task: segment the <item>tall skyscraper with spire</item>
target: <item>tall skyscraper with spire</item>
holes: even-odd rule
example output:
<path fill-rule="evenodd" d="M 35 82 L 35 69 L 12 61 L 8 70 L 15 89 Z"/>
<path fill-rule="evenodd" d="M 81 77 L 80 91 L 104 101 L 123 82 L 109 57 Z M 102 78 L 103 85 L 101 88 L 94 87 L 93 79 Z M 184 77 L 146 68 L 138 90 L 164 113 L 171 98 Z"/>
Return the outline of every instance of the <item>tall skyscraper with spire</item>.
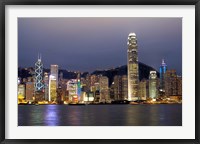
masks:
<path fill-rule="evenodd" d="M 127 61 L 128 73 L 128 100 L 131 101 L 138 100 L 138 88 L 139 78 L 138 61 L 138 48 L 136 34 L 134 33 L 130 33 L 128 36 L 128 43 L 127 41 L 128 48 L 127 53 L 127 57 L 128 63 Z"/>
<path fill-rule="evenodd" d="M 160 75 L 160 85 L 159 89 L 162 91 L 164 91 L 164 86 L 165 88 L 164 83 L 164 74 L 165 74 L 167 70 L 167 66 L 163 58 L 162 61 L 161 65 L 159 69 Z"/>
<path fill-rule="evenodd" d="M 36 63 L 35 64 L 35 91 L 37 92 L 38 91 L 42 91 L 43 87 L 43 66 L 41 56 L 41 54 L 38 54 L 38 59 Z"/>

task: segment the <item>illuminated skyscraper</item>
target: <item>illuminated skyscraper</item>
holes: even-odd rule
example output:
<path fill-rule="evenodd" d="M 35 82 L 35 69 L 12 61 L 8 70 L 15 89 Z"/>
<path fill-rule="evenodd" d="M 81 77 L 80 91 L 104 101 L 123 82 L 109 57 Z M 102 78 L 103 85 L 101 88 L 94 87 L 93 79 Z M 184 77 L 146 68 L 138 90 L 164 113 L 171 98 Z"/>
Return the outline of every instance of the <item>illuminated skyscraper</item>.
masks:
<path fill-rule="evenodd" d="M 56 81 L 56 88 L 58 88 L 58 65 L 51 65 L 51 76 L 55 76 L 54 77 Z"/>
<path fill-rule="evenodd" d="M 57 94 L 56 89 L 57 91 L 56 82 L 56 77 L 54 75 L 50 75 L 49 78 L 49 101 L 56 101 L 57 97 Z"/>
<path fill-rule="evenodd" d="M 33 101 L 34 91 L 34 83 L 32 82 L 27 82 L 26 85 L 26 101 Z"/>
<path fill-rule="evenodd" d="M 139 78 L 138 61 L 138 50 L 136 34 L 134 33 L 130 33 L 128 37 L 128 44 L 127 42 L 128 48 L 127 52 L 128 58 L 127 56 L 128 63 L 127 61 L 128 71 L 128 99 L 129 101 L 133 101 L 138 99 L 138 88 Z"/>
<path fill-rule="evenodd" d="M 149 81 L 145 79 L 142 79 L 139 83 L 139 93 L 138 94 L 141 100 L 146 100 L 149 96 Z"/>
<path fill-rule="evenodd" d="M 48 73 L 45 72 L 44 75 L 44 88 L 45 98 L 44 96 L 45 100 L 48 100 L 49 94 L 49 78 Z"/>
<path fill-rule="evenodd" d="M 18 84 L 18 99 L 24 99 L 25 97 L 25 85 L 23 84 Z"/>
<path fill-rule="evenodd" d="M 117 100 L 126 100 L 128 99 L 127 95 L 128 97 L 128 80 L 126 75 L 121 76 L 119 75 L 115 75 L 114 78 L 113 89 L 114 87 L 114 99 Z"/>
<path fill-rule="evenodd" d="M 109 93 L 109 89 L 108 84 L 109 86 L 109 81 L 107 76 L 101 76 L 99 80 L 100 86 L 100 102 L 106 102 L 110 101 Z"/>
<path fill-rule="evenodd" d="M 75 103 L 78 102 L 77 89 L 78 84 L 77 86 L 77 80 L 75 79 L 70 79 L 67 83 L 68 98 L 68 101 L 71 102 Z"/>
<path fill-rule="evenodd" d="M 38 59 L 36 63 L 35 64 L 35 91 L 42 91 L 43 87 L 43 65 L 41 60 L 41 56 L 38 56 Z"/>
<path fill-rule="evenodd" d="M 149 97 L 153 99 L 156 98 L 157 98 L 158 93 L 157 92 L 157 76 L 156 71 L 150 71 L 149 80 Z"/>
<path fill-rule="evenodd" d="M 165 74 L 167 70 L 167 66 L 165 62 L 164 63 L 164 59 L 162 59 L 162 63 L 159 70 L 160 72 L 160 90 L 163 91 L 164 89 L 164 74 Z"/>
<path fill-rule="evenodd" d="M 179 75 L 178 77 L 175 70 L 167 70 L 165 74 L 164 73 L 165 87 L 165 95 L 168 96 L 174 96 L 181 95 L 183 94 L 179 91 L 182 91 L 182 79 Z"/>
<path fill-rule="evenodd" d="M 80 101 L 81 93 L 81 83 L 80 79 L 81 81 L 80 74 L 81 73 L 78 73 L 77 78 L 77 91 L 78 101 Z"/>

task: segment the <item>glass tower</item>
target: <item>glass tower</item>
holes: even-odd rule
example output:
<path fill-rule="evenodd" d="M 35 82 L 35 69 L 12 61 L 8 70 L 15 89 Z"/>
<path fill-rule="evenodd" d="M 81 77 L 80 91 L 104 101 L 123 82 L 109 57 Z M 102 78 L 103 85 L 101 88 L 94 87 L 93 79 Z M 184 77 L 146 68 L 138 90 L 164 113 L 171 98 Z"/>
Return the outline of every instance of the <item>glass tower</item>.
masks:
<path fill-rule="evenodd" d="M 51 75 L 52 76 L 55 78 L 56 82 L 56 88 L 58 88 L 58 65 L 51 65 L 51 71 L 50 69 Z"/>
<path fill-rule="evenodd" d="M 38 59 L 36 63 L 35 64 L 35 91 L 42 91 L 43 87 L 43 65 L 41 60 L 41 56 L 38 55 Z"/>
<path fill-rule="evenodd" d="M 138 62 L 138 48 L 136 34 L 134 33 L 130 33 L 128 36 L 128 41 L 127 43 L 128 47 L 127 54 L 127 58 L 128 62 L 127 60 L 128 74 L 128 100 L 131 101 L 138 100 L 138 87 L 139 79 Z"/>
<path fill-rule="evenodd" d="M 149 97 L 153 99 L 156 98 L 157 98 L 157 76 L 156 71 L 150 71 L 149 80 Z"/>
<path fill-rule="evenodd" d="M 164 85 L 164 74 L 165 74 L 167 70 L 167 66 L 165 62 L 164 63 L 164 59 L 162 59 L 162 61 L 161 65 L 159 69 L 160 73 L 160 90 L 162 90 L 163 91 L 165 86 Z"/>

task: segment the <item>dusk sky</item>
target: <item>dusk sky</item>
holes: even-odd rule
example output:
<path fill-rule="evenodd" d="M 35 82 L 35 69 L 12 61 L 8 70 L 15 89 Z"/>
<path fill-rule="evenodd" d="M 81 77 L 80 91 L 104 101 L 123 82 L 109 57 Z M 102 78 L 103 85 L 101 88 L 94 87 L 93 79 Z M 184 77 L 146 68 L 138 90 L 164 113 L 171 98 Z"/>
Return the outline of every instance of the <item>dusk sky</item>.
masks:
<path fill-rule="evenodd" d="M 175 69 L 179 75 L 182 75 L 182 18 L 128 18 L 18 18 L 18 66 L 23 67 L 34 67 L 35 62 L 37 61 L 38 53 L 41 53 L 44 67 L 49 69 L 51 64 L 57 64 L 61 69 L 74 70 L 84 72 L 86 71 L 91 72 L 97 69 L 107 69 L 127 64 L 127 40 L 129 33 L 133 32 L 136 33 L 138 44 L 138 60 L 158 70 L 163 57 L 169 69 Z"/>

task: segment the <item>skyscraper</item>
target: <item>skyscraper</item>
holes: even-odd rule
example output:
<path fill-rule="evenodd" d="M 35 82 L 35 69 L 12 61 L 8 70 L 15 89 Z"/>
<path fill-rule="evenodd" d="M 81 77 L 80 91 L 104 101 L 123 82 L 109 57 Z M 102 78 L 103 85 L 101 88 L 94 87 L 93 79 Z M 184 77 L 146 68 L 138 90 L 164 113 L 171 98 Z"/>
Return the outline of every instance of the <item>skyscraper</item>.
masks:
<path fill-rule="evenodd" d="M 157 98 L 158 93 L 157 92 L 157 76 L 156 71 L 150 71 L 149 80 L 149 97 L 153 99 L 156 98 Z"/>
<path fill-rule="evenodd" d="M 178 82 L 177 75 L 175 70 L 167 70 L 165 74 L 164 73 L 165 87 L 165 95 L 168 96 L 174 96 L 178 95 Z M 180 85 L 181 80 L 179 83 L 179 86 L 180 84 L 179 89 L 183 86 Z"/>
<path fill-rule="evenodd" d="M 41 60 L 41 56 L 38 55 L 38 59 L 36 63 L 35 64 L 35 91 L 42 91 L 43 87 L 43 65 Z"/>
<path fill-rule="evenodd" d="M 56 80 L 56 88 L 58 88 L 58 65 L 51 65 L 51 76 L 55 76 L 54 77 Z"/>
<path fill-rule="evenodd" d="M 127 61 L 128 71 L 128 100 L 133 101 L 138 99 L 138 87 L 139 79 L 138 62 L 138 48 L 136 34 L 134 33 L 130 33 L 128 37 L 128 43 L 127 41 L 128 48 L 127 52 L 128 58 L 127 56 L 128 63 Z"/>
<path fill-rule="evenodd" d="M 49 94 L 49 78 L 48 73 L 45 72 L 44 75 L 44 86 L 45 100 L 49 101 L 48 100 Z"/>
<path fill-rule="evenodd" d="M 128 99 L 127 95 L 128 97 L 128 83 L 127 76 L 125 75 L 121 76 L 119 75 L 115 75 L 114 78 L 113 89 L 114 87 L 114 99 L 117 100 L 126 100 Z"/>
<path fill-rule="evenodd" d="M 81 78 L 80 73 L 78 73 L 77 78 L 77 93 L 78 101 L 80 101 L 81 95 L 81 80 L 80 82 Z"/>
<path fill-rule="evenodd" d="M 26 85 L 26 101 L 33 101 L 34 91 L 34 83 L 32 82 L 27 82 Z"/>
<path fill-rule="evenodd" d="M 50 75 L 49 78 L 49 101 L 56 101 L 57 97 L 57 94 L 56 89 L 57 91 L 56 82 L 56 77 L 54 75 Z"/>
<path fill-rule="evenodd" d="M 142 79 L 139 83 L 139 93 L 138 94 L 141 100 L 146 100 L 149 96 L 149 81 L 145 79 Z"/>
<path fill-rule="evenodd" d="M 164 59 L 162 59 L 162 62 L 159 70 L 160 72 L 160 87 L 159 88 L 162 92 L 164 89 L 164 74 L 165 74 L 167 70 L 167 66 L 165 62 L 164 63 Z"/>
<path fill-rule="evenodd" d="M 101 76 L 99 80 L 100 86 L 100 102 L 108 102 L 110 100 L 109 93 L 109 81 L 107 76 Z"/>

